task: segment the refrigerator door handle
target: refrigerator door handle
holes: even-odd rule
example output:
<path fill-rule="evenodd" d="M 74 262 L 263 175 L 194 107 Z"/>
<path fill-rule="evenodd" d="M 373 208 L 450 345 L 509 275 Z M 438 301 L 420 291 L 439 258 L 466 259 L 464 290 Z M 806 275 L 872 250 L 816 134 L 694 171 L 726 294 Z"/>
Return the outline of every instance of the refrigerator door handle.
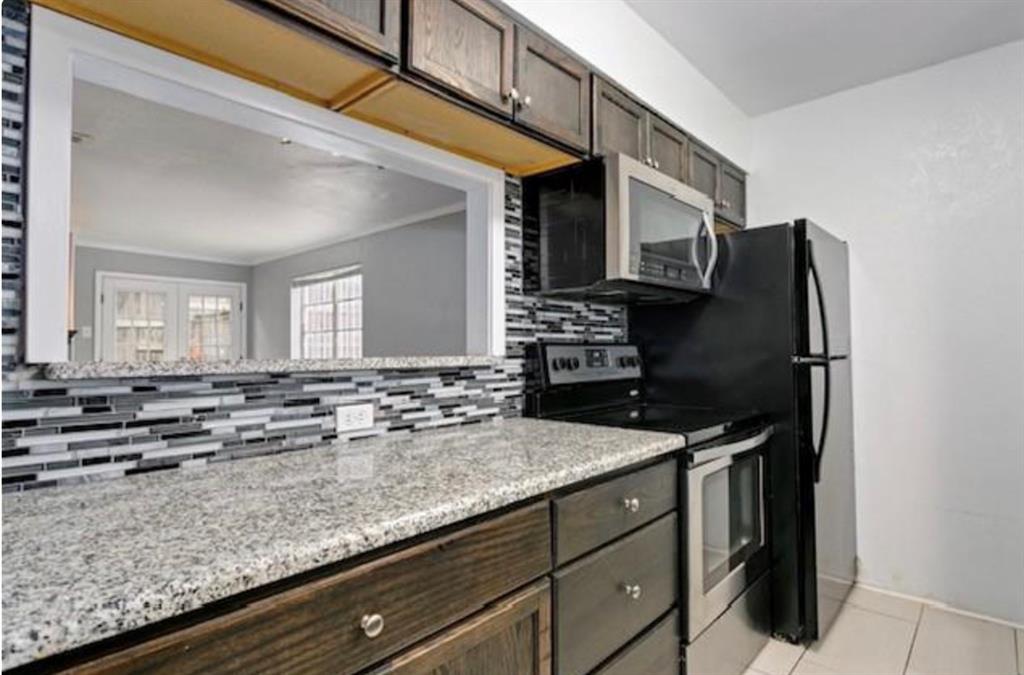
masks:
<path fill-rule="evenodd" d="M 825 386 L 822 416 L 822 426 L 815 454 L 814 471 L 814 479 L 816 483 L 821 481 L 821 467 L 825 450 L 831 411 L 831 360 L 828 327 L 827 311 L 819 272 L 815 260 L 813 242 L 807 241 L 808 253 L 809 271 L 816 290 L 817 301 L 821 322 L 823 354 L 824 362 L 820 364 L 824 367 Z"/>

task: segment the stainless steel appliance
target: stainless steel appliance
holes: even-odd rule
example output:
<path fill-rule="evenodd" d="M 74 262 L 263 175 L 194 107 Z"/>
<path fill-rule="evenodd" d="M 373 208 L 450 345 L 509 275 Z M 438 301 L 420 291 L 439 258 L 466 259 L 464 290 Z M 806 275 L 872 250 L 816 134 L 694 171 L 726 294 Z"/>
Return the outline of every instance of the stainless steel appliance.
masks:
<path fill-rule="evenodd" d="M 624 154 L 613 154 L 523 179 L 524 239 L 535 233 L 538 250 L 538 288 L 528 288 L 546 295 L 619 301 L 647 301 L 686 300 L 709 291 L 717 257 L 717 242 L 713 233 L 713 201 L 706 195 Z"/>
<path fill-rule="evenodd" d="M 687 536 L 688 637 L 692 642 L 747 589 L 751 581 L 767 569 L 769 562 L 766 533 L 765 466 L 764 451 L 773 432 L 770 426 L 752 435 L 730 443 L 688 452 L 685 478 L 687 485 Z"/>
<path fill-rule="evenodd" d="M 644 366 L 636 345 L 568 344 L 535 345 L 531 354 L 540 382 L 526 400 L 527 415 L 574 422 L 677 433 L 686 437 L 687 447 L 679 458 L 681 514 L 679 571 L 681 576 L 681 635 L 684 671 L 690 675 L 740 675 L 767 641 L 770 632 L 769 533 L 767 526 L 766 456 L 773 434 L 773 426 L 759 413 L 650 403 L 644 395 Z"/>
<path fill-rule="evenodd" d="M 648 396 L 653 400 L 681 405 L 696 403 L 726 407 L 753 407 L 770 414 L 777 430 L 768 457 L 772 567 L 773 631 L 789 640 L 811 642 L 825 635 L 856 577 L 856 545 L 848 265 L 847 245 L 807 220 L 720 236 L 720 261 L 715 273 L 716 297 L 674 308 L 638 307 L 629 309 L 629 335 L 644 348 Z"/>

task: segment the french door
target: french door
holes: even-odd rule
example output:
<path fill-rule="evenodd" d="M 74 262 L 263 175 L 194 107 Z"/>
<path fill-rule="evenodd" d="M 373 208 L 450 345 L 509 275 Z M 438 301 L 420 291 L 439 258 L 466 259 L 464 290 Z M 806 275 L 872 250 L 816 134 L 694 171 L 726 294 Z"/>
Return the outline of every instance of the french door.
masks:
<path fill-rule="evenodd" d="M 97 276 L 97 286 L 100 291 L 96 324 L 98 328 L 97 359 L 122 362 L 191 360 L 200 361 L 236 360 L 245 356 L 244 323 L 245 284 L 186 279 L 178 279 L 100 272 Z"/>

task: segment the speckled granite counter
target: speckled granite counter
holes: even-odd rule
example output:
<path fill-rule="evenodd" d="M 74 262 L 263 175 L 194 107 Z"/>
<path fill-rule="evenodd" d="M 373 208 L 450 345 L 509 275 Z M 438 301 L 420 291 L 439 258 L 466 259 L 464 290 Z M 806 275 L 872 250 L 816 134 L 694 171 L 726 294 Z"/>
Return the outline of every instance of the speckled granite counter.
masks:
<path fill-rule="evenodd" d="M 379 438 L 304 451 L 73 487 L 46 489 L 3 497 L 3 666 L 7 668 L 195 609 L 209 602 L 395 542 L 677 449 L 685 442 L 677 435 L 525 419 L 508 419 L 446 430 Z"/>
<path fill-rule="evenodd" d="M 476 355 L 461 356 L 439 356 L 373 357 L 345 359 L 246 359 L 234 361 L 192 361 L 188 360 L 153 362 L 110 362 L 100 361 L 51 363 L 45 369 L 45 376 L 52 380 L 67 380 L 150 377 L 197 376 L 205 375 L 322 372 L 373 370 L 397 370 L 494 366 L 503 363 L 503 357 Z"/>

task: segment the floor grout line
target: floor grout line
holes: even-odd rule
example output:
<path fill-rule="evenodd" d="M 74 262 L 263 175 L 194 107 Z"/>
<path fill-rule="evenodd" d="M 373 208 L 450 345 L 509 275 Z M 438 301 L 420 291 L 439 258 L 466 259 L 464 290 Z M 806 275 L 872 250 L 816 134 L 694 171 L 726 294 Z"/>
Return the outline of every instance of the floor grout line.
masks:
<path fill-rule="evenodd" d="M 917 620 L 915 624 L 914 630 L 902 673 L 902 675 L 906 675 L 916 642 L 920 625 L 923 619 L 923 615 L 925 607 L 922 603 L 919 608 Z"/>

